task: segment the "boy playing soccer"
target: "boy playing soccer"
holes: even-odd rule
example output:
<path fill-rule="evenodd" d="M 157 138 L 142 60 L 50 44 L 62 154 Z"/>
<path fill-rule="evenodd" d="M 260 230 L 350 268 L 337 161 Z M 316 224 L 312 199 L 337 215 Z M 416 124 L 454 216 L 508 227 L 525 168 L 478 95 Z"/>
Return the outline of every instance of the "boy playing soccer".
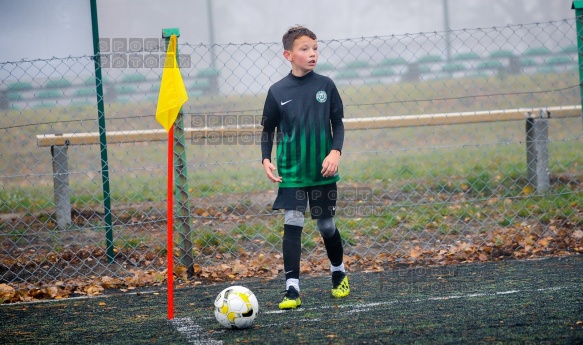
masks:
<path fill-rule="evenodd" d="M 314 72 L 318 57 L 317 37 L 313 32 L 303 26 L 293 26 L 283 36 L 284 57 L 291 63 L 291 73 L 270 87 L 264 106 L 262 121 L 263 128 L 261 148 L 263 165 L 267 177 L 273 182 L 279 182 L 278 194 L 272 209 L 284 209 L 284 233 L 282 243 L 284 267 L 286 283 L 286 294 L 279 305 L 279 309 L 292 309 L 301 306 L 299 280 L 301 248 L 301 235 L 304 224 L 304 215 L 309 201 L 311 217 L 316 220 L 318 229 L 322 235 L 328 257 L 331 263 L 332 281 L 332 295 L 338 298 L 348 296 L 350 292 L 348 279 L 344 269 L 342 239 L 334 221 L 337 194 L 338 168 L 344 138 L 343 113 L 343 103 L 335 85 L 331 79 Z M 276 145 L 277 169 L 270 159 L 274 141 Z M 278 169 L 279 177 L 273 174 Z"/>

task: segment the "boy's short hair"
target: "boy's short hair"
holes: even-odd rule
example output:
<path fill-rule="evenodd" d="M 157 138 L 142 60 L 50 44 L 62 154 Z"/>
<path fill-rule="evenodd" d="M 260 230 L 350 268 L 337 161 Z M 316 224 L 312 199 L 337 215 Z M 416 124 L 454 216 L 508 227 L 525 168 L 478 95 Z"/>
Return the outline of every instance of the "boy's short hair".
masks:
<path fill-rule="evenodd" d="M 294 41 L 299 38 L 303 36 L 307 36 L 315 41 L 317 39 L 316 35 L 312 31 L 305 27 L 300 25 L 296 25 L 289 28 L 283 36 L 282 41 L 284 50 L 292 50 Z"/>

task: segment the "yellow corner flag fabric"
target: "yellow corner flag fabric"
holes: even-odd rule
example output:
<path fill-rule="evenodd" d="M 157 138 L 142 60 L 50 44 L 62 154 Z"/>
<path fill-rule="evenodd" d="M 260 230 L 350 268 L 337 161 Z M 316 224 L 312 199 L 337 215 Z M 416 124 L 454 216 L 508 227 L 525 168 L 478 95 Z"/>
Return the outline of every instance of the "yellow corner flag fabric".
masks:
<path fill-rule="evenodd" d="M 169 132 L 177 117 L 181 107 L 188 99 L 187 94 L 177 61 L 176 56 L 177 49 L 176 36 L 172 34 L 169 44 L 166 56 L 165 65 L 163 69 L 159 96 L 156 113 L 156 120 Z"/>

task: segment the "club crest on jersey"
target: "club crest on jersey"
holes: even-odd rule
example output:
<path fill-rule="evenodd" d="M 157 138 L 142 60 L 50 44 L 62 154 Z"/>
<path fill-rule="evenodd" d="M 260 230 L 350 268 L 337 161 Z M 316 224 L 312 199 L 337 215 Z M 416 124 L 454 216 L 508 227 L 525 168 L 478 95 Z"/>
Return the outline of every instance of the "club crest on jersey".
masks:
<path fill-rule="evenodd" d="M 321 103 L 327 102 L 326 101 L 327 99 L 327 95 L 325 91 L 318 91 L 316 94 L 316 100 Z"/>

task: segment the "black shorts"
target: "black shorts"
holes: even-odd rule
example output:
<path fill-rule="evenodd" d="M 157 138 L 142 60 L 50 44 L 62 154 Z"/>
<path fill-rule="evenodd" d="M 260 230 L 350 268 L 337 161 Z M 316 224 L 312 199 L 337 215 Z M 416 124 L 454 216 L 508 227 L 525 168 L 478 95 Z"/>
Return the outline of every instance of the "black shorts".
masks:
<path fill-rule="evenodd" d="M 294 188 L 279 188 L 277 197 L 273 205 L 273 210 L 294 210 L 305 213 L 309 200 L 311 219 L 329 218 L 335 216 L 337 193 L 337 183 L 314 186 Z"/>

